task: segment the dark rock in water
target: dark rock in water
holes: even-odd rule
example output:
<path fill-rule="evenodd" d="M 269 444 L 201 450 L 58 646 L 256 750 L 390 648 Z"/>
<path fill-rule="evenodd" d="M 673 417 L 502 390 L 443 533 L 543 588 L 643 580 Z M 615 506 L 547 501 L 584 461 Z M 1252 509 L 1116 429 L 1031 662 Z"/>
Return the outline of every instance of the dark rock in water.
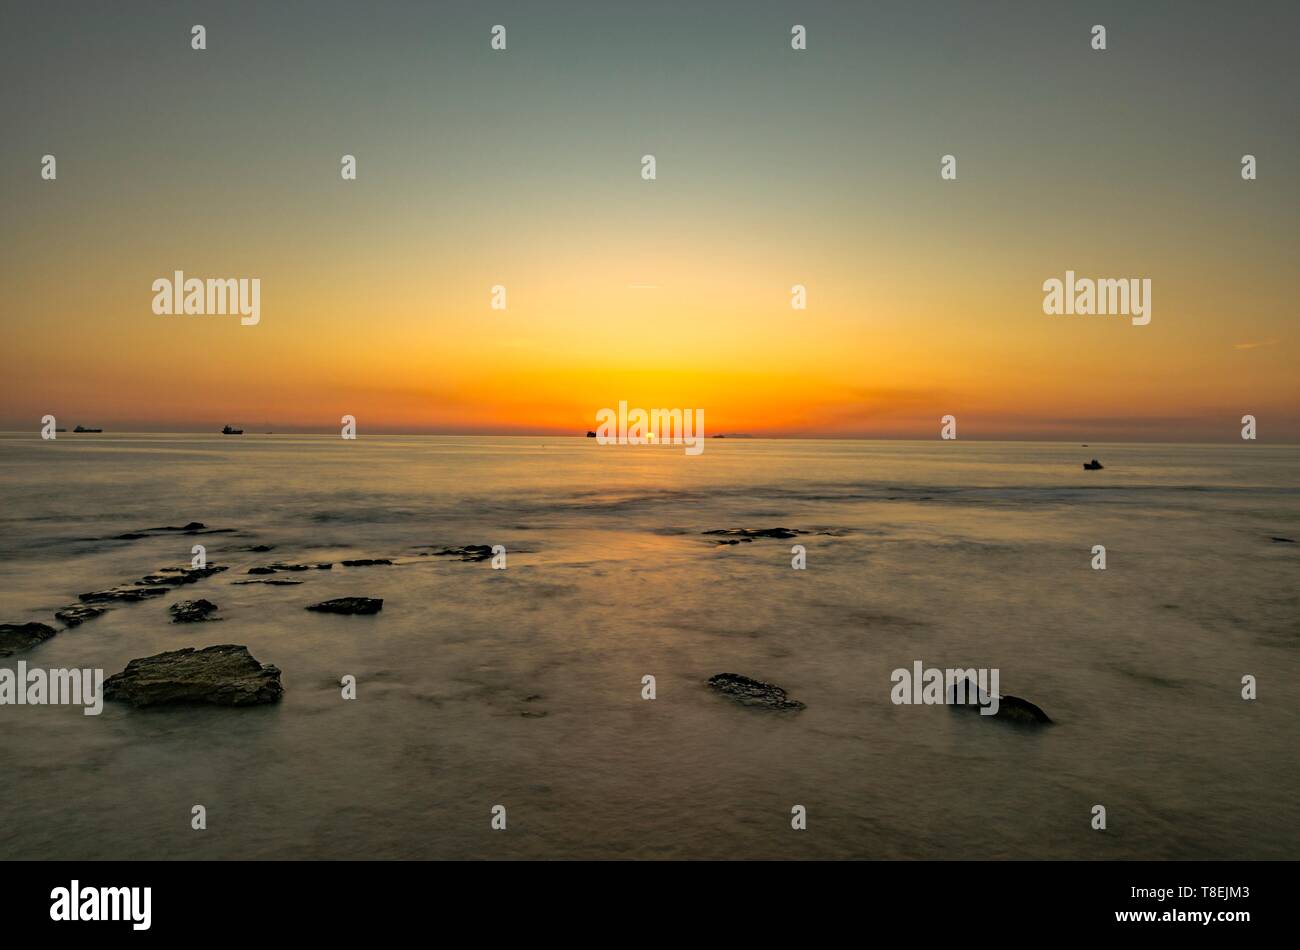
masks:
<path fill-rule="evenodd" d="M 274 549 L 273 545 L 259 544 L 246 548 L 251 552 L 263 553 L 268 552 Z"/>
<path fill-rule="evenodd" d="M 217 605 L 205 599 L 183 601 L 172 605 L 169 609 L 173 616 L 172 623 L 213 621 L 221 619 L 208 616 L 218 609 Z"/>
<path fill-rule="evenodd" d="M 227 567 L 214 565 L 203 568 L 161 568 L 159 573 L 148 575 L 134 583 L 139 586 L 153 586 L 164 584 L 177 586 L 196 582 L 227 570 Z"/>
<path fill-rule="evenodd" d="M 729 673 L 718 673 L 708 679 L 708 685 L 743 705 L 773 709 L 796 710 L 806 708 L 804 703 L 788 699 L 786 691 L 781 687 L 755 680 L 739 674 Z"/>
<path fill-rule="evenodd" d="M 427 553 L 433 556 L 445 556 L 456 557 L 465 562 L 474 562 L 492 559 L 492 547 L 488 545 L 470 545 L 458 548 L 447 548 Z"/>
<path fill-rule="evenodd" d="M 108 608 L 89 604 L 76 604 L 67 606 L 55 612 L 55 618 L 70 628 L 77 626 L 86 621 L 96 618 L 106 612 Z"/>
<path fill-rule="evenodd" d="M 586 433 L 586 438 L 596 438 L 597 434 L 595 431 L 589 430 Z"/>
<path fill-rule="evenodd" d="M 1270 540 L 1274 542 L 1281 543 L 1296 543 L 1294 539 L 1287 538 L 1283 537 L 1271 537 Z"/>
<path fill-rule="evenodd" d="M 148 530 L 157 532 L 166 531 L 194 531 L 206 529 L 205 523 L 195 522 L 190 522 L 183 526 L 166 526 L 153 528 Z"/>
<path fill-rule="evenodd" d="M 1033 703 L 1014 696 L 1004 695 L 998 698 L 998 711 L 990 717 L 986 717 L 1014 723 L 1036 725 L 1053 723 L 1042 709 Z M 989 704 L 989 696 L 980 690 L 976 682 L 968 677 L 966 681 L 965 702 L 958 702 L 959 697 L 958 684 L 954 683 L 950 689 L 948 701 L 952 708 L 958 710 L 979 712 L 980 708 Z"/>
<path fill-rule="evenodd" d="M 340 562 L 343 566 L 352 567 L 386 565 L 391 565 L 394 563 L 389 559 L 354 559 L 352 560 L 343 560 Z"/>
<path fill-rule="evenodd" d="M 286 579 L 271 578 L 259 579 L 232 582 L 236 585 L 263 584 L 270 586 L 297 586 L 302 584 L 302 581 Z"/>
<path fill-rule="evenodd" d="M 1100 470 L 1105 467 L 1095 458 L 1088 462 L 1083 464 L 1083 468 L 1086 470 Z"/>
<path fill-rule="evenodd" d="M 142 539 L 149 536 L 142 533 L 127 533 L 115 537 L 116 540 L 131 540 Z"/>
<path fill-rule="evenodd" d="M 53 637 L 58 631 L 54 628 L 39 622 L 17 623 L 0 623 L 0 657 L 6 657 L 22 651 L 28 650 Z"/>
<path fill-rule="evenodd" d="M 706 535 L 726 536 L 748 541 L 759 538 L 789 539 L 808 532 L 780 527 L 775 528 L 755 529 L 718 529 L 702 532 Z M 736 543 L 728 541 L 719 543 Z"/>
<path fill-rule="evenodd" d="M 136 586 L 132 587 L 123 587 L 100 591 L 80 594 L 79 599 L 84 603 L 134 603 L 153 597 L 162 595 L 170 592 L 170 588 L 162 586 Z"/>
<path fill-rule="evenodd" d="M 306 610 L 343 614 L 373 614 L 379 612 L 384 604 L 382 599 L 359 597 L 344 597 L 306 606 Z"/>
<path fill-rule="evenodd" d="M 217 645 L 198 650 L 188 648 L 131 660 L 124 671 L 109 677 L 103 685 L 105 699 L 126 702 L 138 707 L 183 704 L 206 704 L 226 706 L 243 706 L 277 702 L 282 697 L 281 672 L 274 666 L 260 664 L 243 645 Z"/>
<path fill-rule="evenodd" d="M 255 567 L 248 570 L 248 574 L 260 575 L 271 574 L 279 572 L 299 572 L 317 569 L 327 570 L 332 568 L 332 563 L 318 564 L 289 564 L 278 562 L 272 565 Z"/>

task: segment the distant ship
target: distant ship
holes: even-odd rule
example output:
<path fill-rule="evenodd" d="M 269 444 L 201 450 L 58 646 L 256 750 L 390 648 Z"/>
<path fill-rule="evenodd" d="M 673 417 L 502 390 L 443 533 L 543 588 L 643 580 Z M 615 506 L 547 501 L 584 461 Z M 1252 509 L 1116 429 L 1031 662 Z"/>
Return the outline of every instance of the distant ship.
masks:
<path fill-rule="evenodd" d="M 78 425 L 73 430 L 74 433 L 101 433 L 103 432 L 102 428 L 90 428 Z"/>
<path fill-rule="evenodd" d="M 1091 462 L 1083 463 L 1083 468 L 1086 470 L 1099 470 L 1103 468 L 1103 466 L 1095 457 Z"/>
<path fill-rule="evenodd" d="M 222 430 L 222 434 L 227 435 L 242 435 L 245 431 L 242 429 L 238 429 L 234 428 L 229 425 L 225 425 Z"/>

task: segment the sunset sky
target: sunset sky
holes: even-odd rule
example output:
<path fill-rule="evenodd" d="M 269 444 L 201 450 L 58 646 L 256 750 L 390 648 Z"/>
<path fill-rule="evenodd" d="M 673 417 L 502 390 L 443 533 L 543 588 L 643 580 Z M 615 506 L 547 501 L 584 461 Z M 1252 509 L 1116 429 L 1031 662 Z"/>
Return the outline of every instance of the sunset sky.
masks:
<path fill-rule="evenodd" d="M 956 414 L 964 438 L 1235 440 L 1243 413 L 1258 417 L 1261 441 L 1300 441 L 1296 281 L 1300 273 L 1300 111 L 1294 41 L 1300 21 L 1297 4 L 1095 3 L 625 3 L 544 3 L 200 3 L 31 5 L 2 24 L 18 54 L 0 64 L 0 324 L 0 429 L 37 430 L 41 415 L 119 430 L 211 430 L 226 422 L 279 430 L 330 430 L 349 412 L 363 432 L 582 433 L 604 406 L 705 408 L 708 431 L 825 437 L 937 437 L 940 415 Z M 234 316 L 155 316 L 151 282 L 178 269 L 188 276 L 261 278 L 261 324 L 244 328 Z M 1086 277 L 1151 277 L 1153 319 L 1044 315 L 1042 283 L 1069 270 Z M 1091 24 L 1107 25 L 1108 50 L 1089 48 Z M 790 50 L 791 24 L 807 26 L 808 50 Z M 808 310 L 790 309 L 790 286 L 808 286 Z M 191 24 L 207 26 L 207 51 L 190 50 Z M 1242 154 L 1257 155 L 1259 180 L 1241 180 Z M 956 155 L 958 181 L 939 180 L 943 154 Z M 488 49 L 494 23 L 508 28 L 506 52 Z M 358 180 L 340 179 L 340 156 L 357 156 Z M 507 286 L 508 310 L 489 309 L 492 285 Z M 656 155 L 658 180 L 641 180 L 640 157 Z M 45 153 L 57 157 L 57 181 L 39 177 Z"/>

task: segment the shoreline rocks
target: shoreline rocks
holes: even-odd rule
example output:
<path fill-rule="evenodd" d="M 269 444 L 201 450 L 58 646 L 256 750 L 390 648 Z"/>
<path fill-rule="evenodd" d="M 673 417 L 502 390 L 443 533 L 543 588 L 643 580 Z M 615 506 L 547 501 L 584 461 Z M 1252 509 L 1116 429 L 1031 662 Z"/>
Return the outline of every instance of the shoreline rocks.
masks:
<path fill-rule="evenodd" d="M 37 622 L 28 622 L 24 623 L 0 623 L 0 657 L 7 657 L 19 652 L 29 650 L 53 637 L 59 631 L 49 625 Z"/>
<path fill-rule="evenodd" d="M 282 695 L 281 672 L 274 666 L 260 664 L 243 645 L 216 645 L 197 650 L 188 648 L 131 660 L 125 670 L 106 679 L 103 685 L 104 699 L 125 702 L 137 707 L 165 705 L 198 705 L 247 706 L 278 702 Z"/>
<path fill-rule="evenodd" d="M 760 681 L 739 674 L 723 672 L 710 677 L 707 683 L 710 687 L 738 703 L 745 706 L 781 710 L 801 710 L 807 707 L 804 703 L 789 699 L 785 690 L 778 686 Z"/>

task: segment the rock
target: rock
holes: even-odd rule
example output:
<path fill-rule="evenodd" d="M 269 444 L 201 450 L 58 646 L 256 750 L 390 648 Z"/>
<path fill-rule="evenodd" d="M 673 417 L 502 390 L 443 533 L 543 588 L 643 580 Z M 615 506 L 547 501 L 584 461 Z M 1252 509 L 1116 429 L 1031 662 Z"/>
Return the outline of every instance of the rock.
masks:
<path fill-rule="evenodd" d="M 245 646 L 219 645 L 197 650 L 189 648 L 131 660 L 124 671 L 109 677 L 103 684 L 104 697 L 109 700 L 123 701 L 138 707 L 183 704 L 206 704 L 226 706 L 245 706 L 277 702 L 282 696 L 281 673 L 275 666 L 262 664 L 252 657 Z"/>
<path fill-rule="evenodd" d="M 751 541 L 756 538 L 788 539 L 807 533 L 796 529 L 790 529 L 782 527 L 755 529 L 716 529 L 703 532 L 702 534 L 732 537 L 745 541 Z M 718 543 L 738 543 L 735 541 L 722 541 Z"/>
<path fill-rule="evenodd" d="M 586 438 L 597 438 L 597 433 L 589 429 L 586 433 Z"/>
<path fill-rule="evenodd" d="M 261 544 L 254 545 L 247 548 L 250 552 L 265 553 L 274 549 L 274 545 Z"/>
<path fill-rule="evenodd" d="M 382 609 L 383 603 L 382 599 L 362 597 L 344 597 L 330 600 L 316 604 L 308 605 L 305 609 L 313 611 L 343 614 L 376 614 Z"/>
<path fill-rule="evenodd" d="M 126 533 L 113 538 L 117 540 L 133 540 L 142 539 L 149 536 L 142 533 Z"/>
<path fill-rule="evenodd" d="M 804 703 L 787 698 L 787 693 L 783 688 L 734 673 L 718 673 L 708 679 L 708 685 L 743 705 L 774 709 L 797 710 L 806 708 Z"/>
<path fill-rule="evenodd" d="M 456 557 L 465 562 L 474 562 L 492 559 L 492 547 L 488 545 L 470 545 L 458 548 L 446 548 L 426 553 L 435 556 L 443 556 Z"/>
<path fill-rule="evenodd" d="M 355 559 L 353 560 L 344 560 L 340 562 L 343 566 L 352 567 L 386 565 L 391 565 L 394 563 L 389 559 Z"/>
<path fill-rule="evenodd" d="M 162 586 L 135 586 L 131 587 L 122 587 L 101 591 L 80 594 L 79 599 L 84 603 L 134 603 L 153 597 L 162 595 L 170 592 L 170 588 Z"/>
<path fill-rule="evenodd" d="M 227 570 L 227 567 L 214 565 L 203 568 L 162 568 L 158 573 L 149 575 L 134 583 L 139 586 L 153 586 L 161 584 L 178 585 L 193 583 Z"/>
<path fill-rule="evenodd" d="M 205 599 L 198 599 L 179 602 L 172 605 L 169 609 L 173 616 L 172 623 L 215 621 L 221 618 L 210 618 L 209 614 L 218 609 L 217 605 Z"/>
<path fill-rule="evenodd" d="M 263 584 L 270 586 L 297 586 L 302 584 L 302 581 L 286 579 L 270 578 L 265 579 L 257 579 L 232 582 L 236 585 Z"/>
<path fill-rule="evenodd" d="M 288 564 L 278 562 L 268 566 L 255 567 L 248 570 L 248 574 L 264 575 L 280 572 L 300 572 L 315 569 L 327 570 L 332 569 L 332 563 L 318 564 Z"/>
<path fill-rule="evenodd" d="M 998 710 L 995 715 L 983 717 L 1021 724 L 1039 725 L 1053 722 L 1042 709 L 1033 703 L 1014 696 L 1004 695 L 998 698 Z M 948 698 L 949 705 L 954 709 L 979 713 L 981 706 L 989 705 L 989 696 L 982 692 L 975 681 L 966 677 L 965 703 L 958 702 L 958 684 L 954 683 L 950 690 Z"/>
<path fill-rule="evenodd" d="M 28 622 L 24 623 L 0 623 L 0 657 L 10 656 L 17 652 L 28 650 L 53 637 L 58 631 L 54 628 L 40 622 Z"/>
<path fill-rule="evenodd" d="M 75 627 L 88 620 L 94 619 L 106 612 L 107 608 L 90 604 L 78 604 L 65 607 L 56 612 L 54 616 L 67 627 Z"/>
<path fill-rule="evenodd" d="M 1270 538 L 1271 541 L 1277 543 L 1297 543 L 1294 539 L 1283 537 L 1275 536 Z"/>

